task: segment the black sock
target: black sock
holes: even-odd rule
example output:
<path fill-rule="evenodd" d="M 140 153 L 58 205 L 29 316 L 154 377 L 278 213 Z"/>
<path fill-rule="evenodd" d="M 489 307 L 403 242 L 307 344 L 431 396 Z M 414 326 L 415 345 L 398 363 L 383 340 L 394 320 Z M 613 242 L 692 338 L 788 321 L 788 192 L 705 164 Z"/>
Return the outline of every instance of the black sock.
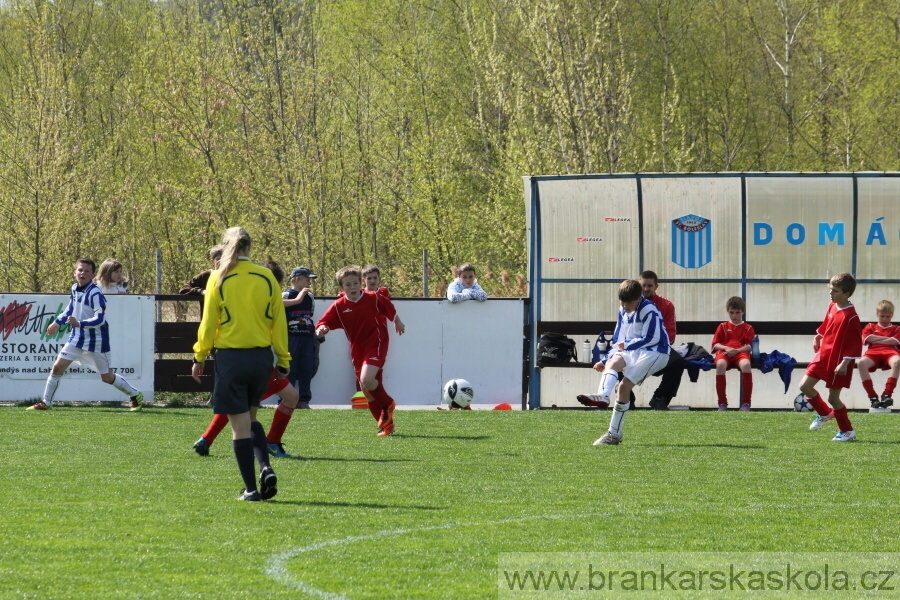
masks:
<path fill-rule="evenodd" d="M 233 440 L 233 449 L 240 473 L 247 491 L 257 491 L 253 443 L 250 438 L 244 438 L 242 439 Z"/>
<path fill-rule="evenodd" d="M 265 430 L 259 421 L 253 421 L 251 424 L 251 435 L 250 439 L 253 445 L 253 451 L 260 467 L 260 471 L 265 468 L 270 466 L 268 447 Z"/>

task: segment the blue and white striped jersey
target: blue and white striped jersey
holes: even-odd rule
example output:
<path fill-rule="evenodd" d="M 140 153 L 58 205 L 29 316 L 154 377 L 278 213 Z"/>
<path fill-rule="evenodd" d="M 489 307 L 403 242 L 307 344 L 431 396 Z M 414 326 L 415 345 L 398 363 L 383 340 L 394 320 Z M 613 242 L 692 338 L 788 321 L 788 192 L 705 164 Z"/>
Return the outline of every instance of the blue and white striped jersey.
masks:
<path fill-rule="evenodd" d="M 90 282 L 81 289 L 77 284 L 73 284 L 68 305 L 65 311 L 54 320 L 60 326 L 66 324 L 68 316 L 73 316 L 80 322 L 80 327 L 73 327 L 67 342 L 85 351 L 98 352 L 110 352 L 108 324 L 105 319 L 106 300 L 96 283 Z"/>
<path fill-rule="evenodd" d="M 660 311 L 652 302 L 642 297 L 635 311 L 627 314 L 624 309 L 620 307 L 613 339 L 614 343 L 625 341 L 625 350 L 635 350 L 640 349 L 657 352 L 668 355 L 670 346 Z"/>

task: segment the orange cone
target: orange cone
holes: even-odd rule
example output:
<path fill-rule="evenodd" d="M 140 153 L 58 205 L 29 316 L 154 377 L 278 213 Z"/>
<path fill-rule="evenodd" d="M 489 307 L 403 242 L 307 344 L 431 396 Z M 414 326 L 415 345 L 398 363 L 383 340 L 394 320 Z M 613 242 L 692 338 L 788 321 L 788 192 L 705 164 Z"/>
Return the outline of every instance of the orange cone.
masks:
<path fill-rule="evenodd" d="M 360 391 L 355 393 L 351 399 L 352 409 L 368 409 L 368 401 L 362 391 Z"/>

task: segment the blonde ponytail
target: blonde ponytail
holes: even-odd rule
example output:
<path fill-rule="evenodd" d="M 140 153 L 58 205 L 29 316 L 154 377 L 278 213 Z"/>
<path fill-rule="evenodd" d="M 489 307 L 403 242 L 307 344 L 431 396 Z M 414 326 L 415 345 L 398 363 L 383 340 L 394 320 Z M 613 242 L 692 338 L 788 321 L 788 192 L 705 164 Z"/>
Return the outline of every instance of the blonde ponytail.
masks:
<path fill-rule="evenodd" d="M 252 241 L 248 232 L 241 227 L 231 227 L 226 230 L 222 239 L 222 254 L 218 264 L 220 273 L 220 282 L 226 276 L 228 272 L 236 266 L 239 260 L 239 256 L 247 254 Z"/>

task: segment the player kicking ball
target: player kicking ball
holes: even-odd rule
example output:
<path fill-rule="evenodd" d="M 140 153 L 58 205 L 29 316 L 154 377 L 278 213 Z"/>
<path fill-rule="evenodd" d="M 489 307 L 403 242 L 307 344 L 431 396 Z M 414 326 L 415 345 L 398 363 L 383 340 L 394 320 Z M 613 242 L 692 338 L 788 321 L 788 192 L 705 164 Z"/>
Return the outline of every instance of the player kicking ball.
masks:
<path fill-rule="evenodd" d="M 617 445 L 623 440 L 623 422 L 630 405 L 630 393 L 635 385 L 639 385 L 647 378 L 665 367 L 669 357 L 669 343 L 661 314 L 654 304 L 642 296 L 641 283 L 635 280 L 627 280 L 620 284 L 619 293 L 620 306 L 613 338 L 613 348 L 605 363 L 597 363 L 592 367 L 602 373 L 598 394 L 600 401 L 608 405 L 613 392 L 617 389 L 616 400 L 608 432 L 596 441 L 593 445 Z M 618 373 L 623 373 L 623 379 L 619 382 Z"/>

